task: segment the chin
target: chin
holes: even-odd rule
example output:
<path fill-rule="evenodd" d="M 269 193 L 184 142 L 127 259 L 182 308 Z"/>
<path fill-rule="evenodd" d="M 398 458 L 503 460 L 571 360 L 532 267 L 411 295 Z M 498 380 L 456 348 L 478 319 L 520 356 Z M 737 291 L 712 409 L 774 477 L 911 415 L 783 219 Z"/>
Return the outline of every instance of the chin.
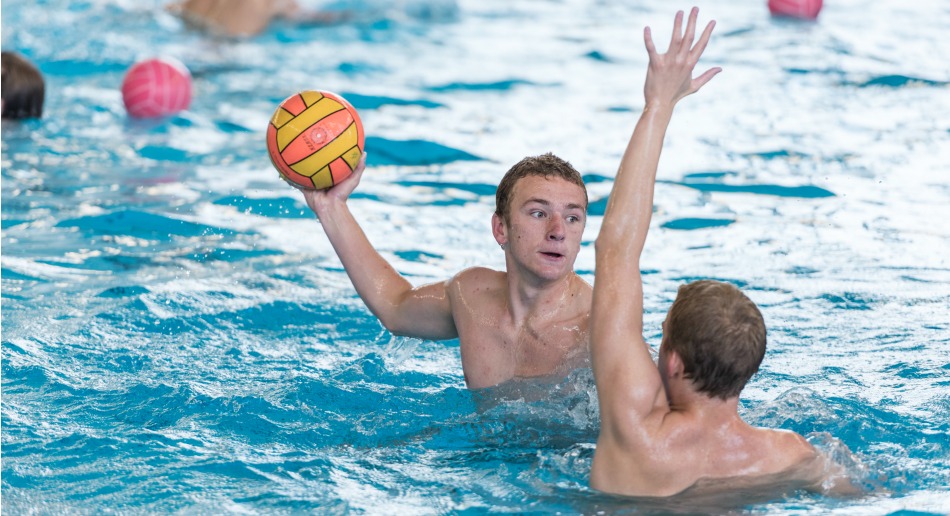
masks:
<path fill-rule="evenodd" d="M 572 267 L 560 267 L 556 268 L 548 267 L 544 267 L 535 272 L 540 278 L 551 281 L 559 280 L 572 273 L 573 271 Z"/>

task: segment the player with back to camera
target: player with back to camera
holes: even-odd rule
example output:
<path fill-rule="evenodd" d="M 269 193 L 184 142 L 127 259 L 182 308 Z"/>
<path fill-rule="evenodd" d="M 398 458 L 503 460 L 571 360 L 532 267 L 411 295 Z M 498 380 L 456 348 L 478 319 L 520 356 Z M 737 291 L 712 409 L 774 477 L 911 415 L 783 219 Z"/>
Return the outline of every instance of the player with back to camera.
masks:
<path fill-rule="evenodd" d="M 791 431 L 751 427 L 738 416 L 739 392 L 757 370 L 766 350 L 766 327 L 757 306 L 734 286 L 716 281 L 702 280 L 681 286 L 664 323 L 658 361 L 655 365 L 643 337 L 643 288 L 639 265 L 652 214 L 655 178 L 664 137 L 676 102 L 700 89 L 722 69 L 714 67 L 694 79 L 691 74 L 710 38 L 715 23 L 710 21 L 694 46 L 698 9 L 692 9 L 683 34 L 683 12 L 676 14 L 670 47 L 664 55 L 656 52 L 649 27 L 643 33 L 649 61 L 644 90 L 646 104 L 623 155 L 596 243 L 596 275 L 591 316 L 591 358 L 599 399 L 601 424 L 589 482 L 593 488 L 610 493 L 635 496 L 668 496 L 693 488 L 698 491 L 759 482 L 791 482 L 806 487 L 833 487 L 837 478 L 824 478 L 827 463 L 803 437 Z M 836 486 L 846 492 L 851 484 Z"/>
<path fill-rule="evenodd" d="M 22 56 L 13 52 L 4 51 L 0 57 L 0 61 L 2 69 L 2 108 L 2 119 L 18 119 L 41 118 L 45 99 L 45 81 L 41 73 L 32 63 Z"/>
<path fill-rule="evenodd" d="M 431 340 L 459 339 L 465 383 L 472 389 L 485 388 L 518 378 L 564 375 L 588 361 L 588 324 L 592 287 L 572 270 L 586 222 L 587 190 L 579 173 L 567 162 L 551 154 L 525 158 L 508 171 L 498 186 L 492 224 L 493 236 L 505 253 L 506 272 L 480 267 L 469 268 L 444 281 L 413 287 L 374 249 L 345 203 L 359 181 L 365 166 L 365 154 L 353 174 L 329 190 L 303 190 L 306 202 L 316 215 L 362 300 L 392 334 Z"/>

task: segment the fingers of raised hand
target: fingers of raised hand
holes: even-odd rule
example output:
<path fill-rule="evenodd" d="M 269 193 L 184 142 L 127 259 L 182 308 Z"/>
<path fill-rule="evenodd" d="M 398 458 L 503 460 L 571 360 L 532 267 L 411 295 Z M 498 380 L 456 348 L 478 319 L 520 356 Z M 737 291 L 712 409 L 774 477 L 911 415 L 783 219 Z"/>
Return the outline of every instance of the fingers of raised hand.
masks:
<path fill-rule="evenodd" d="M 689 52 L 695 37 L 695 32 L 698 13 L 698 7 L 693 7 L 690 13 L 682 46 L 680 50 L 685 53 Z"/>
<path fill-rule="evenodd" d="M 657 54 L 655 46 L 652 37 L 651 29 L 648 27 L 644 27 L 644 40 L 647 52 L 651 61 L 654 60 Z"/>
<path fill-rule="evenodd" d="M 707 25 L 696 44 L 690 52 L 690 58 L 691 62 L 696 63 L 704 51 L 710 38 L 715 25 L 715 21 L 710 21 Z"/>
<path fill-rule="evenodd" d="M 690 93 L 694 93 L 700 89 L 704 85 L 708 82 L 717 74 L 723 70 L 719 67 L 715 67 L 708 70 L 698 77 L 697 77 L 691 81 Z"/>
<path fill-rule="evenodd" d="M 674 24 L 669 47 L 667 53 L 675 53 L 680 47 L 682 43 L 682 24 L 684 15 L 683 11 L 677 11 L 674 20 Z"/>

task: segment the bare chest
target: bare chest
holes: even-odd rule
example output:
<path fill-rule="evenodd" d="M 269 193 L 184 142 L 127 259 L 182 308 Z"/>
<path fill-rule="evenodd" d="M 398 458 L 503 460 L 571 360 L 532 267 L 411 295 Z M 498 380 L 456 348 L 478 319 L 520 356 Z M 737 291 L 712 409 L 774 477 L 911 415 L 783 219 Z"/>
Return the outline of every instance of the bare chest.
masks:
<path fill-rule="evenodd" d="M 460 339 L 463 367 L 470 387 L 489 386 L 516 378 L 563 375 L 587 362 L 589 345 L 588 316 L 586 312 L 558 320 L 528 320 L 519 325 L 513 324 L 502 315 L 496 313 L 495 317 L 456 321 Z"/>

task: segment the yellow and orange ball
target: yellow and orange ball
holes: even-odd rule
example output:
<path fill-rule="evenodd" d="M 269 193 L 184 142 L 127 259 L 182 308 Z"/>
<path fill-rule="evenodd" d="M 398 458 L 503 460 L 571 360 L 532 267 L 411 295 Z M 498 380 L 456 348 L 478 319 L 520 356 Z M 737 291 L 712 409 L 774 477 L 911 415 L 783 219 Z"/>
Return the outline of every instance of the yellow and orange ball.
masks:
<path fill-rule="evenodd" d="M 332 187 L 352 174 L 360 160 L 365 146 L 365 138 L 361 121 L 355 109 L 339 95 L 325 91 L 305 90 L 290 96 L 279 105 L 268 125 L 266 139 L 269 156 L 283 179 L 295 187 L 306 189 L 324 189 Z"/>

